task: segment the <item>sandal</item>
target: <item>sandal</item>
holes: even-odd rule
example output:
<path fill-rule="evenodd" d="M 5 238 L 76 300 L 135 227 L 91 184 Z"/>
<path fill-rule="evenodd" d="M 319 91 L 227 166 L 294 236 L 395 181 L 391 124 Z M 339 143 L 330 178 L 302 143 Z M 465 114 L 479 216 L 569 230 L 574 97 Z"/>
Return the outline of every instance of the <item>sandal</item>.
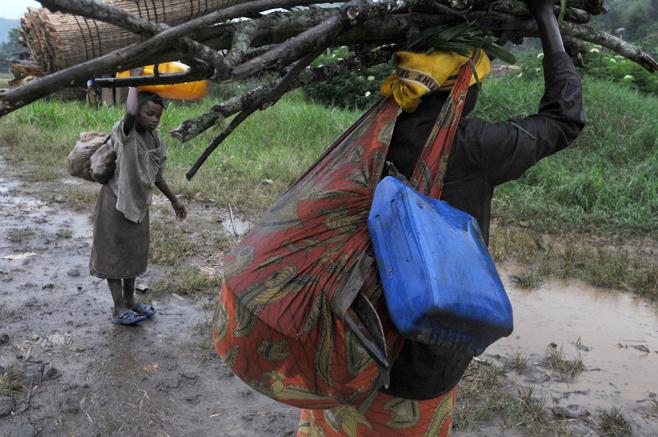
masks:
<path fill-rule="evenodd" d="M 139 314 L 148 318 L 149 318 L 156 314 L 157 310 L 152 306 L 147 305 L 140 303 L 133 308 L 133 311 Z"/>
<path fill-rule="evenodd" d="M 134 325 L 148 318 L 147 316 L 138 313 L 132 310 L 128 310 L 123 313 L 118 317 L 111 319 L 112 323 L 124 325 Z"/>

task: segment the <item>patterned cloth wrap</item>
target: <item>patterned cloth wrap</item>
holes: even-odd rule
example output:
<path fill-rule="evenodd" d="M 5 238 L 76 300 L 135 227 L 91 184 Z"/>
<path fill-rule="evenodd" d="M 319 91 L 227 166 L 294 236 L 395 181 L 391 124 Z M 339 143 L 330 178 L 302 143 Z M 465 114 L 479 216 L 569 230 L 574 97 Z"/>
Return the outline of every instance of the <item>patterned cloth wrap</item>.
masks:
<path fill-rule="evenodd" d="M 225 260 L 225 283 L 220 294 L 211 329 L 213 341 L 218 354 L 236 374 L 254 389 L 276 400 L 301 408 L 326 409 L 346 405 L 362 405 L 381 386 L 380 369 L 342 319 L 334 314 L 332 304 L 347 275 L 364 253 L 372 255 L 367 219 L 375 188 L 381 178 L 392 133 L 399 109 L 394 99 L 385 99 L 377 104 L 343 134 L 323 155 L 273 206 Z M 438 172 L 447 162 L 442 153 L 452 141 L 461 114 L 471 73 L 467 65 L 462 71 L 434 133 L 435 141 L 428 141 L 421 155 L 413 183 L 423 193 L 439 197 L 442 180 Z M 372 265 L 360 290 L 373 303 L 382 321 L 387 348 L 394 359 L 403 342 L 388 316 L 376 267 Z"/>
<path fill-rule="evenodd" d="M 384 393 L 378 393 L 374 399 L 358 408 L 346 405 L 328 410 L 302 410 L 297 433 L 297 437 L 385 437 L 389 436 L 402 437 L 425 437 L 450 436 L 452 424 L 452 416 L 456 395 L 456 389 L 452 390 L 436 398 L 422 401 L 398 398 Z"/>

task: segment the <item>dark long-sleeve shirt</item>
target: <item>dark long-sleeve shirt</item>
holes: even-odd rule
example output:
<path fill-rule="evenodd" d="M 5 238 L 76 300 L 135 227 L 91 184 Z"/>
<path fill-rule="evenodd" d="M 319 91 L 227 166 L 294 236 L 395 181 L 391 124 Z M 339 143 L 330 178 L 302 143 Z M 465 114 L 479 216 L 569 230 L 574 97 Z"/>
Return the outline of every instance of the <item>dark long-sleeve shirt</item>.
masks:
<path fill-rule="evenodd" d="M 518 178 L 529 168 L 542 159 L 566 147 L 577 137 L 584 125 L 581 83 L 570 58 L 565 52 L 545 55 L 544 64 L 545 90 L 538 113 L 521 119 L 491 124 L 479 119 L 463 119 L 456 133 L 446 175 L 441 199 L 475 217 L 488 244 L 491 215 L 491 201 L 495 186 Z M 463 373 L 471 358 L 442 354 L 428 345 L 407 340 L 392 369 L 389 393 L 409 399 L 430 399 L 451 388 Z M 397 120 L 388 157 L 400 172 L 410 177 L 418 157 L 441 107 L 444 97 L 437 95 L 427 95 L 414 113 L 400 115 Z"/>

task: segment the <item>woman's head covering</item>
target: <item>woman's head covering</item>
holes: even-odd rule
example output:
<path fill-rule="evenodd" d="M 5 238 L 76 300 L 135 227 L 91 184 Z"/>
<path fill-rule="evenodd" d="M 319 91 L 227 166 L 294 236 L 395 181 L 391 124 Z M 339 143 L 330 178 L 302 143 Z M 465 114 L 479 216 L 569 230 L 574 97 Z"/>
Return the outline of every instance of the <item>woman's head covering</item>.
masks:
<path fill-rule="evenodd" d="M 418 106 L 423 96 L 436 91 L 450 91 L 454 84 L 461 67 L 468 62 L 474 62 L 474 74 L 469 86 L 484 80 L 491 70 L 491 60 L 483 50 L 477 49 L 477 56 L 466 57 L 454 52 L 442 51 L 436 51 L 430 54 L 405 51 L 396 52 L 393 58 L 396 65 L 396 71 L 383 82 L 381 90 L 385 96 L 393 96 L 400 107 L 406 112 L 414 112 Z M 474 49 L 470 51 L 472 55 L 476 54 Z"/>
<path fill-rule="evenodd" d="M 151 92 L 145 91 L 140 91 L 138 95 L 138 107 L 140 107 L 147 102 L 151 101 L 159 105 L 164 109 L 164 102 L 162 98 L 157 94 Z"/>

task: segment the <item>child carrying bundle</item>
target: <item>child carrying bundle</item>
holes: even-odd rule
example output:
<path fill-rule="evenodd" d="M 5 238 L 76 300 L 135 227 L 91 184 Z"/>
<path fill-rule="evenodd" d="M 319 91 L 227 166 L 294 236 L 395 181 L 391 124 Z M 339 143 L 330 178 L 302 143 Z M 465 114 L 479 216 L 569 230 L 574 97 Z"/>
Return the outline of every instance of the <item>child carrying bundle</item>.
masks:
<path fill-rule="evenodd" d="M 136 303 L 134 298 L 135 278 L 146 271 L 149 251 L 149 209 L 154 185 L 169 199 L 178 220 L 184 220 L 187 214 L 185 206 L 170 189 L 164 178 L 165 161 L 167 156 L 166 147 L 157 130 L 164 107 L 163 99 L 155 93 L 140 92 L 135 88 L 130 88 L 127 100 L 127 112 L 123 119 L 114 125 L 111 136 L 111 140 L 116 156 L 116 168 L 112 177 L 102 185 L 98 198 L 94 215 L 94 227 L 90 269 L 90 274 L 107 280 L 114 303 L 112 322 L 125 325 L 133 325 L 154 315 L 156 311 L 154 307 Z"/>

